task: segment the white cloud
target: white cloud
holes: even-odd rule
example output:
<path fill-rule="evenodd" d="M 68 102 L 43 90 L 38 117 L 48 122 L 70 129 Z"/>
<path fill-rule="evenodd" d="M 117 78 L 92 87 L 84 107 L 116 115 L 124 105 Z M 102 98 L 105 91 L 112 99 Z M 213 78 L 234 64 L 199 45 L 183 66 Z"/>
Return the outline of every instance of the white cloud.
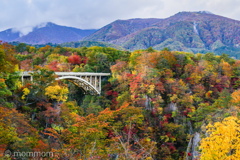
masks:
<path fill-rule="evenodd" d="M 33 30 L 33 27 L 31 26 L 26 26 L 28 27 L 24 27 L 14 28 L 13 27 L 12 32 L 20 32 L 20 37 L 24 36 L 25 35 L 26 35 Z"/>
<path fill-rule="evenodd" d="M 84 29 L 89 28 L 100 28 L 115 20 L 119 19 L 142 18 L 166 18 L 180 11 L 200 11 L 204 10 L 212 12 L 212 13 L 235 19 L 240 20 L 240 0 L 200 0 L 196 1 L 188 0 L 67 0 L 69 1 L 63 0 L 1 0 L 0 3 L 1 8 L 0 21 L 1 21 L 0 30 L 3 30 L 9 28 L 16 28 L 25 33 L 32 29 L 27 29 L 23 26 L 35 26 L 44 22 L 51 22 L 62 25 L 71 26 Z"/>

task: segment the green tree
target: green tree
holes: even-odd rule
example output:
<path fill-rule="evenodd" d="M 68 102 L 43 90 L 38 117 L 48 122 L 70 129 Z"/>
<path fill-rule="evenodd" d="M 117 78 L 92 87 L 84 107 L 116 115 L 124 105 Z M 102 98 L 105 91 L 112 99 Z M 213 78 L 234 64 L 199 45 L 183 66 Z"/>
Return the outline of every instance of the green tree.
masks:
<path fill-rule="evenodd" d="M 19 43 L 15 48 L 15 49 L 17 52 L 21 52 L 21 53 L 25 51 L 26 51 L 27 47 L 28 46 L 24 43 Z"/>

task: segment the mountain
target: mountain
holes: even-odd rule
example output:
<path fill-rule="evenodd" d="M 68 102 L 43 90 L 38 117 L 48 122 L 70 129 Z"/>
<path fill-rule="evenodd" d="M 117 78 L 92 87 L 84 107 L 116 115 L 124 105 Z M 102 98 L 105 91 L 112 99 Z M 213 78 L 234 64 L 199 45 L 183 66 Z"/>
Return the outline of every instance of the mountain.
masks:
<path fill-rule="evenodd" d="M 93 34 L 90 35 L 83 40 L 99 41 L 110 42 L 117 39 L 121 38 L 130 34 L 136 32 L 145 28 L 151 26 L 157 22 L 161 21 L 161 19 L 156 19 L 153 18 L 149 19 L 139 19 L 121 20 L 117 20 L 112 23 L 109 24 L 99 30 Z"/>
<path fill-rule="evenodd" d="M 96 32 L 83 39 L 86 40 L 90 40 L 106 42 L 122 46 L 123 48 L 131 50 L 141 49 L 145 49 L 151 46 L 155 49 L 161 50 L 166 47 L 168 47 L 172 50 L 188 51 L 197 52 L 206 52 L 213 51 L 222 52 L 226 51 L 233 50 L 240 53 L 240 21 L 235 20 L 228 18 L 216 15 L 205 11 L 199 12 L 180 12 L 168 18 L 164 19 L 141 19 L 119 20 L 112 23 L 100 29 Z"/>
<path fill-rule="evenodd" d="M 162 19 L 151 18 L 143 19 L 117 20 L 105 26 L 98 30 L 83 30 L 70 27 L 60 26 L 52 23 L 48 23 L 40 27 L 35 27 L 32 32 L 28 33 L 27 35 L 21 36 L 21 33 L 14 30 L 15 29 L 10 29 L 0 32 L 0 40 L 9 42 L 16 41 L 32 44 L 41 44 L 50 43 L 55 44 L 66 43 L 65 46 L 89 46 L 93 45 L 108 46 L 110 45 L 105 43 L 113 44 L 115 47 L 118 46 L 128 50 L 146 49 L 151 46 L 155 49 L 160 50 L 167 47 L 171 50 L 185 51 L 190 52 L 199 53 L 213 52 L 217 54 L 227 53 L 238 58 L 240 54 L 240 21 L 235 20 L 217 15 L 204 11 L 198 12 L 180 12 L 168 18 Z M 105 42 L 103 43 L 96 43 L 98 42 Z"/>
<path fill-rule="evenodd" d="M 27 35 L 21 36 L 20 32 L 14 32 L 14 30 L 13 29 L 9 29 L 0 33 L 0 38 L 1 40 L 9 42 L 14 41 L 18 41 L 23 43 L 34 44 L 56 43 L 58 44 L 61 43 L 73 41 L 78 41 L 87 36 L 95 32 L 96 31 L 95 29 L 85 30 L 78 29 L 76 28 L 63 26 L 57 25 L 53 23 L 47 22 L 45 26 L 39 27 L 34 27 L 32 32 L 28 33 Z"/>
<path fill-rule="evenodd" d="M 7 29 L 7 30 L 0 32 L 0 40 L 7 42 L 9 42 L 13 41 L 18 38 L 20 37 L 20 32 L 16 31 L 15 31 L 12 29 Z"/>

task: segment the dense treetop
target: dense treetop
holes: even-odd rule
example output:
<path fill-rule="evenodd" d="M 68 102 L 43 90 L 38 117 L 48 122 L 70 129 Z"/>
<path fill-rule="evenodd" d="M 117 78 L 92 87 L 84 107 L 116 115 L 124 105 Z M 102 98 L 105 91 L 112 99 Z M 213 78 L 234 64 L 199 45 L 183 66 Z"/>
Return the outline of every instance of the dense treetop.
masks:
<path fill-rule="evenodd" d="M 26 152 L 39 151 L 54 152 L 54 157 L 43 157 L 49 159 L 112 159 L 116 158 L 123 159 L 169 159 L 202 158 L 211 157 L 215 159 L 220 155 L 225 158 L 234 159 L 239 157 L 238 145 L 239 137 L 238 128 L 239 124 L 240 76 L 240 61 L 231 58 L 226 53 L 216 57 L 213 53 L 197 54 L 170 50 L 166 48 L 160 52 L 151 48 L 131 52 L 97 46 L 76 48 L 46 46 L 38 48 L 22 44 L 15 47 L 6 43 L 0 43 L 0 152 L 6 150 Z M 102 92 L 100 96 L 84 95 L 80 88 L 67 81 L 56 81 L 54 71 L 89 72 L 112 72 L 111 78 L 103 80 Z M 20 77 L 22 71 L 32 71 L 33 81 L 26 81 L 22 84 Z M 226 147 L 221 147 L 221 137 L 233 139 L 230 151 Z M 199 146 L 194 146 L 193 141 L 197 132 L 201 135 Z M 208 150 L 211 145 L 215 145 L 215 150 Z M 226 127 L 228 123 L 233 127 Z M 235 133 L 232 138 L 230 133 Z M 213 143 L 217 139 L 219 143 Z"/>

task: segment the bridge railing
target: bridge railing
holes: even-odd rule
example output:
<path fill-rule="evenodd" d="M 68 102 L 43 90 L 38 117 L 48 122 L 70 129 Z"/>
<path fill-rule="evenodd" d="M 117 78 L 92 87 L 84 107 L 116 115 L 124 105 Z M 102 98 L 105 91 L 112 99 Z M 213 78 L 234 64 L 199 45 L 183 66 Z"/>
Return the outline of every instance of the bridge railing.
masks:
<path fill-rule="evenodd" d="M 74 75 L 79 76 L 83 75 L 81 76 L 109 76 L 112 74 L 110 73 L 102 73 L 88 72 L 55 72 L 56 75 L 63 76 L 72 75 L 72 76 Z M 33 71 L 24 71 L 22 74 L 22 76 L 30 76 L 30 73 L 33 73 Z"/>

